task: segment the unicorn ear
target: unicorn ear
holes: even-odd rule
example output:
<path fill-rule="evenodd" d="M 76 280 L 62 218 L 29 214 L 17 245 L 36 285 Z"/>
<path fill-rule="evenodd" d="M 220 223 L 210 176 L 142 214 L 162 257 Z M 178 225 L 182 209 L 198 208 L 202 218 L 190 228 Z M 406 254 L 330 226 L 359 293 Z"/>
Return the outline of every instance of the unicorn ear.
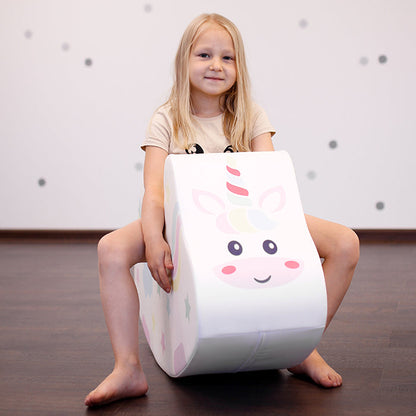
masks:
<path fill-rule="evenodd" d="M 261 208 L 270 213 L 275 213 L 283 208 L 286 202 L 286 195 L 284 189 L 280 185 L 275 187 L 271 188 L 266 191 L 260 196 L 259 200 L 259 204 Z"/>
<path fill-rule="evenodd" d="M 223 201 L 217 196 L 213 193 L 201 190 L 193 189 L 192 193 L 194 202 L 198 209 L 207 214 L 212 215 L 218 216 L 225 211 L 225 205 Z"/>

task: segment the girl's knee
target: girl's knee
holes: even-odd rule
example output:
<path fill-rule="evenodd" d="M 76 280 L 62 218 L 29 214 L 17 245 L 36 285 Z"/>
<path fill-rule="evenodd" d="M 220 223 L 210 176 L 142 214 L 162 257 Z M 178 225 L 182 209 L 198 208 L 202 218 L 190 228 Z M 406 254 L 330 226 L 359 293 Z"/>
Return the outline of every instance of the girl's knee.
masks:
<path fill-rule="evenodd" d="M 342 229 L 338 236 L 336 246 L 336 252 L 338 256 L 342 256 L 342 258 L 348 262 L 351 266 L 355 266 L 358 262 L 360 254 L 360 246 L 359 239 L 356 233 L 351 229 L 347 227 L 342 226 Z"/>
<path fill-rule="evenodd" d="M 124 251 L 122 246 L 113 235 L 114 234 L 110 233 L 101 238 L 98 243 L 97 249 L 98 259 L 99 264 L 100 268 L 109 266 L 116 267 L 121 266 L 127 262 Z"/>

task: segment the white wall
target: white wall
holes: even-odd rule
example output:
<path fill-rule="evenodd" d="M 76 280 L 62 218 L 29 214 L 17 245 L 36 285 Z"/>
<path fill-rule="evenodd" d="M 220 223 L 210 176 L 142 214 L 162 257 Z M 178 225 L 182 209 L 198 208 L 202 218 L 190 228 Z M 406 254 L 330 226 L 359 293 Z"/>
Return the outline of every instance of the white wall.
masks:
<path fill-rule="evenodd" d="M 139 148 L 148 120 L 156 106 L 166 99 L 171 85 L 172 61 L 182 32 L 191 19 L 202 12 L 217 12 L 225 15 L 237 24 L 245 40 L 255 99 L 265 108 L 278 132 L 275 139 L 275 148 L 288 150 L 294 160 L 305 212 L 360 228 L 416 228 L 414 209 L 415 200 L 416 108 L 416 1 L 412 0 L 227 0 L 206 2 L 199 0 L 0 0 L 0 229 L 103 229 L 120 227 L 137 216 L 140 194 L 139 176 L 144 154 Z"/>

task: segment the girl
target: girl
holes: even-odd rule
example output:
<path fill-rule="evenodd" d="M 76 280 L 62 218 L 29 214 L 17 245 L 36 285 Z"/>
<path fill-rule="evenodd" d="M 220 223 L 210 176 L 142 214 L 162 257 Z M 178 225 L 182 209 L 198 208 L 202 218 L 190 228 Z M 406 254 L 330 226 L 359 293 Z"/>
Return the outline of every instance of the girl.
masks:
<path fill-rule="evenodd" d="M 139 312 L 139 302 L 135 286 L 129 271 L 134 264 L 146 261 L 154 279 L 168 294 L 171 289 L 170 276 L 173 268 L 170 249 L 163 236 L 164 222 L 163 172 L 165 159 L 169 153 L 183 153 L 237 151 L 274 151 L 271 138 L 274 131 L 262 109 L 251 102 L 249 84 L 242 40 L 240 34 L 234 24 L 224 17 L 214 14 L 205 14 L 196 18 L 185 31 L 176 56 L 175 67 L 175 81 L 168 102 L 157 110 L 149 125 L 143 147 L 146 152 L 144 170 L 145 190 L 142 207 L 142 218 L 103 237 L 98 244 L 100 287 L 103 308 L 115 358 L 114 371 L 84 400 L 87 406 L 99 405 L 123 398 L 144 395 L 149 388 L 139 360 L 138 322 Z M 328 303 L 327 325 L 330 323 L 350 284 L 359 255 L 359 246 L 357 236 L 348 228 L 312 217 L 306 216 L 308 227 L 321 257 L 325 259 L 323 265 L 327 289 Z M 341 385 L 342 379 L 323 359 L 315 349 L 306 360 L 288 371 L 308 376 L 319 385 L 326 387 L 335 387 Z"/>

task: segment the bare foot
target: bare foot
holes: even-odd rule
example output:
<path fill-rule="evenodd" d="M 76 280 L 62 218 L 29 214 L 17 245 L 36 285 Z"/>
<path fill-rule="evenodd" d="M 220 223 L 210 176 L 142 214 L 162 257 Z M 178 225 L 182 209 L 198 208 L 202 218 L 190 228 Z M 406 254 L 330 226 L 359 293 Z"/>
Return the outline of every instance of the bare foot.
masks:
<path fill-rule="evenodd" d="M 342 383 L 342 378 L 335 370 L 330 367 L 320 355 L 316 349 L 301 363 L 287 370 L 296 375 L 305 375 L 311 378 L 314 382 L 323 387 L 328 388 L 339 387 Z"/>
<path fill-rule="evenodd" d="M 94 390 L 89 393 L 85 400 L 85 405 L 90 407 L 93 406 L 103 405 L 120 399 L 132 397 L 137 397 L 145 395 L 148 389 L 148 386 L 146 378 L 140 367 L 133 366 L 135 367 L 121 368 L 115 368 L 111 374 Z"/>

